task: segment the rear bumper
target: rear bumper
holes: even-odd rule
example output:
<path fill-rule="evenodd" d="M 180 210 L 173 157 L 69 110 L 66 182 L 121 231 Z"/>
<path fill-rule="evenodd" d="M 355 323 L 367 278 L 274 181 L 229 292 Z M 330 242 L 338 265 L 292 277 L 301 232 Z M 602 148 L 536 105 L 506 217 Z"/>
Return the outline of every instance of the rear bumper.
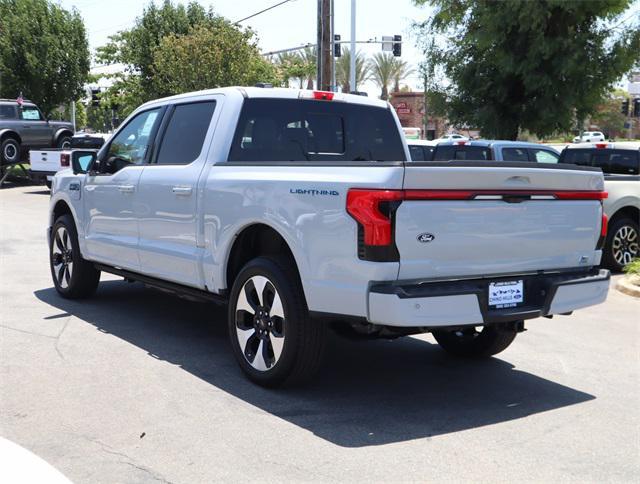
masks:
<path fill-rule="evenodd" d="M 438 327 L 506 322 L 564 313 L 604 302 L 609 291 L 610 275 L 608 270 L 594 269 L 588 272 L 562 272 L 466 280 L 401 283 L 376 283 L 371 286 L 369 294 L 369 323 L 400 327 Z M 488 286 L 490 282 L 520 280 L 524 280 L 524 303 L 517 307 L 502 309 L 490 308 L 488 304 Z"/>
<path fill-rule="evenodd" d="M 46 180 L 44 179 L 49 179 L 53 177 L 58 172 L 52 171 L 47 171 L 29 170 L 30 176 L 33 181 L 38 182 Z"/>

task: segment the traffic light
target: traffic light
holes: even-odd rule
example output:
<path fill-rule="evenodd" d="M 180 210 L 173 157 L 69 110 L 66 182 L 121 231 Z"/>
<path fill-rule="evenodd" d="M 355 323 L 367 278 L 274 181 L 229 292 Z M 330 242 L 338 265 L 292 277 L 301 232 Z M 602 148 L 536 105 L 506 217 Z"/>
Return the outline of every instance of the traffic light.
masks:
<path fill-rule="evenodd" d="M 341 39 L 341 35 L 336 34 L 335 36 L 334 34 L 334 57 L 341 57 L 341 46 L 340 41 Z"/>
<path fill-rule="evenodd" d="M 400 35 L 394 35 L 393 38 L 394 43 L 393 44 L 393 54 L 396 58 L 401 56 L 402 48 L 402 36 Z"/>
<path fill-rule="evenodd" d="M 636 117 L 640 117 L 640 98 L 636 98 L 633 102 L 633 116 Z"/>
<path fill-rule="evenodd" d="M 622 102 L 621 109 L 621 111 L 623 115 L 628 116 L 629 112 L 629 101 L 630 100 L 626 99 Z"/>
<path fill-rule="evenodd" d="M 94 106 L 99 106 L 100 102 L 99 96 L 100 92 L 100 88 L 91 88 L 91 105 Z"/>

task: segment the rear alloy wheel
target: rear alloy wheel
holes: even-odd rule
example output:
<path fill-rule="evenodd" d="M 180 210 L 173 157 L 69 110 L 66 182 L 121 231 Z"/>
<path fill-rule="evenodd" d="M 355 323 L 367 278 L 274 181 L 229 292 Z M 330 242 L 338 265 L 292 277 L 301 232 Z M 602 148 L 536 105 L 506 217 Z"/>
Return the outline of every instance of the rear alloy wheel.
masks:
<path fill-rule="evenodd" d="M 490 357 L 506 349 L 513 341 L 517 334 L 517 330 L 512 327 L 516 325 L 491 325 L 489 326 L 467 327 L 455 330 L 449 330 L 433 331 L 433 336 L 441 347 L 450 354 L 461 357 L 476 358 Z"/>
<path fill-rule="evenodd" d="M 229 312 L 229 337 L 236 358 L 242 369 L 251 380 L 261 385 L 271 387 L 287 384 L 299 383 L 309 378 L 318 368 L 322 353 L 325 329 L 322 323 L 314 321 L 309 317 L 298 276 L 288 260 L 275 257 L 259 257 L 249 262 L 236 278 L 230 295 Z"/>
<path fill-rule="evenodd" d="M 635 258 L 640 256 L 640 233 L 638 224 L 629 218 L 621 218 L 614 221 L 609 227 L 609 235 L 605 246 L 604 263 L 607 267 L 615 271 L 620 271 Z"/>
<path fill-rule="evenodd" d="M 69 136 L 63 136 L 58 140 L 57 147 L 63 149 L 70 149 L 71 147 L 71 137 Z"/>
<path fill-rule="evenodd" d="M 50 265 L 51 273 L 56 290 L 61 296 L 71 299 L 87 297 L 94 293 L 99 283 L 100 273 L 91 262 L 85 261 L 80 253 L 74 221 L 70 215 L 63 215 L 56 220 L 52 229 L 50 245 Z"/>
<path fill-rule="evenodd" d="M 1 143 L 0 148 L 0 154 L 4 163 L 8 164 L 12 164 L 16 163 L 20 161 L 20 145 L 18 141 L 12 138 L 7 138 Z"/>

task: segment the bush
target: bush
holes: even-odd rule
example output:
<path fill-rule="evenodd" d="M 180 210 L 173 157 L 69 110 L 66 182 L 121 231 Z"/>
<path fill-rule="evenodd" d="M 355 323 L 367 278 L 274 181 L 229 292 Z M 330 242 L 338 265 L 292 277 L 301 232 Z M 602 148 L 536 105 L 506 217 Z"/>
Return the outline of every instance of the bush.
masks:
<path fill-rule="evenodd" d="M 640 258 L 636 258 L 631 262 L 623 269 L 626 274 L 640 276 Z"/>

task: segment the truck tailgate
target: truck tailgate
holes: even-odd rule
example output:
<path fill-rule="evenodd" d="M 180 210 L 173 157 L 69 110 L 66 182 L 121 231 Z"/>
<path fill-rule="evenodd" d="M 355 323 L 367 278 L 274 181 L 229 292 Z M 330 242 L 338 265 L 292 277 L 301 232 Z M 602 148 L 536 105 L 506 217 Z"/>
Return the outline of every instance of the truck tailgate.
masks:
<path fill-rule="evenodd" d="M 60 162 L 60 156 L 63 150 L 56 150 L 48 149 L 46 150 L 30 150 L 29 157 L 31 170 L 37 172 L 56 172 L 61 169 Z"/>
<path fill-rule="evenodd" d="M 399 279 L 450 278 L 596 266 L 601 253 L 595 249 L 601 234 L 603 179 L 601 173 L 588 170 L 545 168 L 527 163 L 520 166 L 450 162 L 437 164 L 410 164 L 406 166 L 404 186 L 405 196 L 396 213 L 395 237 L 400 257 Z"/>

